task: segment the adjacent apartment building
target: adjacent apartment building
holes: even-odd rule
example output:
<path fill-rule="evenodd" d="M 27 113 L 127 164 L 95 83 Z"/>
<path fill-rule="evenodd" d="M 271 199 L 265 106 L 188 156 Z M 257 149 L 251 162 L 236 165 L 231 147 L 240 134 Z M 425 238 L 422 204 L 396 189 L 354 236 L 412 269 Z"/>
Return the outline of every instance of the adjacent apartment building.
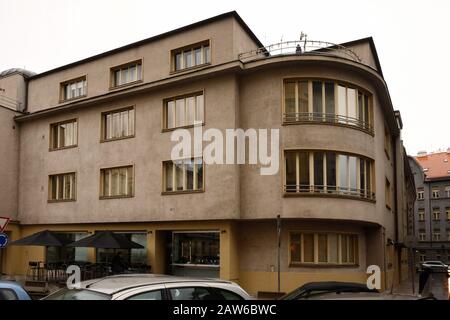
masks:
<path fill-rule="evenodd" d="M 415 157 L 408 157 L 414 174 L 415 183 L 417 190 L 417 199 L 415 208 L 414 223 L 415 227 L 414 230 L 417 241 L 415 248 L 415 258 L 416 264 L 428 260 L 438 260 L 446 263 L 450 263 L 450 166 L 449 162 L 450 158 L 450 149 L 445 152 L 429 153 L 421 152 Z"/>
<path fill-rule="evenodd" d="M 146 248 L 123 251 L 128 262 L 148 264 L 154 273 L 218 277 L 236 281 L 251 293 L 277 291 L 279 270 L 281 291 L 286 292 L 306 282 L 320 280 L 340 280 L 366 282 L 368 265 L 378 265 L 382 272 L 382 286 L 387 287 L 408 276 L 408 257 L 405 242 L 408 211 L 415 197 L 400 134 L 402 126 L 400 114 L 394 110 L 372 38 L 362 39 L 340 45 L 302 40 L 265 47 L 236 12 L 230 12 L 39 74 L 13 69 L 0 74 L 1 165 L 0 170 L 0 215 L 13 218 L 6 231 L 12 240 L 46 229 L 62 233 L 74 241 L 100 230 L 119 231 Z M 179 163 L 171 162 L 171 133 L 178 128 L 194 131 L 194 125 L 205 129 L 278 129 L 280 138 L 279 156 L 280 170 L 274 175 L 260 175 L 261 165 L 206 165 L 201 156 Z M 106 250 L 9 246 L 1 251 L 1 273 L 17 277 L 26 273 L 28 261 L 80 260 L 99 262 L 109 259 L 112 253 Z M 277 215 L 281 217 L 280 267 L 278 271 Z"/>

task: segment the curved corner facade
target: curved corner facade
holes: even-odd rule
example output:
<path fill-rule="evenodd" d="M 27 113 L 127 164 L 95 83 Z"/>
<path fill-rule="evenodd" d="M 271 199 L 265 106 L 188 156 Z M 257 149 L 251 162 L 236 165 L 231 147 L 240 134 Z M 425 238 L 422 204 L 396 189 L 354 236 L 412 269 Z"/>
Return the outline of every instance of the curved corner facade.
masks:
<path fill-rule="evenodd" d="M 220 277 L 236 281 L 253 294 L 277 291 L 277 255 L 280 251 L 281 292 L 287 292 L 307 282 L 321 280 L 340 280 L 366 282 L 368 265 L 378 265 L 382 272 L 384 288 L 407 277 L 406 250 L 402 248 L 406 197 L 404 157 L 398 117 L 394 113 L 371 38 L 347 44 L 361 60 L 355 61 L 330 53 L 265 54 L 257 59 L 239 59 L 241 53 L 258 49 L 262 45 L 235 12 L 214 18 L 25 79 L 28 90 L 27 113 L 10 114 L 21 134 L 14 142 L 21 155 L 7 162 L 17 177 L 18 200 L 1 212 L 11 212 L 14 221 L 6 229 L 12 240 L 49 228 L 76 241 L 96 231 L 107 230 L 123 233 L 146 248 L 123 252 L 130 264 L 148 264 L 155 273 Z M 260 175 L 261 165 L 230 165 L 208 164 L 198 155 L 180 165 L 171 161 L 172 134 L 178 127 L 192 132 L 199 127 L 203 130 L 250 129 L 279 129 L 279 169 L 275 175 Z M 29 261 L 59 262 L 64 255 L 74 261 L 103 262 L 112 254 L 106 250 L 9 247 L 2 251 L 1 271 L 15 277 L 24 276 Z M 281 224 L 281 246 L 277 246 L 277 215 Z M 2 186 L 1 193 L 11 192 Z"/>

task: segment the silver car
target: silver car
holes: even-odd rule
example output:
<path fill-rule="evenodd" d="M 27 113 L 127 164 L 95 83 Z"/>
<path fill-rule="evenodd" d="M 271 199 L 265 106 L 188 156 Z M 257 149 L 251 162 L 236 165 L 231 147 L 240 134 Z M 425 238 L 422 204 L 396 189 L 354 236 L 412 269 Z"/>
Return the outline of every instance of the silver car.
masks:
<path fill-rule="evenodd" d="M 250 300 L 251 298 L 240 286 L 230 281 L 214 279 L 189 278 L 164 275 L 144 274 L 124 274 L 81 282 L 79 289 L 72 289 L 64 288 L 57 291 L 44 298 L 43 300 Z"/>
<path fill-rule="evenodd" d="M 434 272 L 448 272 L 448 270 L 449 266 L 440 261 L 426 261 L 421 264 L 421 269 L 428 268 L 432 270 Z"/>

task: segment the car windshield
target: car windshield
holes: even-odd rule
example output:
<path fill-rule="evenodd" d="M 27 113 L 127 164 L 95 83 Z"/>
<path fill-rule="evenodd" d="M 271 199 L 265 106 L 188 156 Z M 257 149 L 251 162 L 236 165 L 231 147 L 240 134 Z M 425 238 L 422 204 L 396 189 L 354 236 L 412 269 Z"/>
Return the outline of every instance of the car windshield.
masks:
<path fill-rule="evenodd" d="M 85 289 L 72 289 L 64 288 L 44 298 L 43 300 L 110 300 L 111 296 L 110 295 Z"/>

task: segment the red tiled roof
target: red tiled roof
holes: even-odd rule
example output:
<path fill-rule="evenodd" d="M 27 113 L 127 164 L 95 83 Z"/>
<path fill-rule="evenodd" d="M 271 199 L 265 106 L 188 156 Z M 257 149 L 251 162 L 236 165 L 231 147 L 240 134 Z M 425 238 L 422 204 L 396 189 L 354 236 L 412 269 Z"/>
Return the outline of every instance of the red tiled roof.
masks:
<path fill-rule="evenodd" d="M 422 156 L 416 156 L 415 158 L 424 170 L 424 174 L 426 175 L 426 179 L 433 179 L 446 178 L 446 177 L 450 179 L 450 153 L 444 152 L 436 153 L 429 154 Z"/>

